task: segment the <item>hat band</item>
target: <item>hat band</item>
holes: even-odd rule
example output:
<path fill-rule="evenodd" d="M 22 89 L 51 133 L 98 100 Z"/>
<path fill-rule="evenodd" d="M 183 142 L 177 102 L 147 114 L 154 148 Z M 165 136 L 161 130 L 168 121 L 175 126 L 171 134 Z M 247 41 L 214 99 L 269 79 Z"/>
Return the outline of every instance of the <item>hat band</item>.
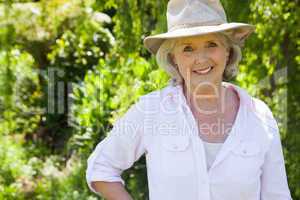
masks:
<path fill-rule="evenodd" d="M 187 23 L 175 25 L 170 28 L 169 28 L 168 32 L 171 32 L 176 30 L 179 29 L 189 28 L 203 26 L 213 26 L 220 25 L 228 22 L 224 21 L 219 21 L 213 20 L 215 21 L 210 21 L 198 23 L 199 22 L 195 23 Z"/>

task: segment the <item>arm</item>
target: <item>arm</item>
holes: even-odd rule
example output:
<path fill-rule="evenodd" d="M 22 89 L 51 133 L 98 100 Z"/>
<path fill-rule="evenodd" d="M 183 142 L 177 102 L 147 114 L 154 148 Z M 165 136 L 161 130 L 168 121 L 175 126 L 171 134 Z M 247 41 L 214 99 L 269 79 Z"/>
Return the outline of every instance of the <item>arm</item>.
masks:
<path fill-rule="evenodd" d="M 275 122 L 270 139 L 272 140 L 269 148 L 267 152 L 265 157 L 265 161 L 263 166 L 261 180 L 261 200 L 290 200 L 292 199 L 289 191 L 287 179 L 286 174 L 285 165 L 280 136 L 276 122 Z"/>
<path fill-rule="evenodd" d="M 119 182 L 109 182 L 95 181 L 97 182 L 92 182 L 92 186 L 95 191 L 100 192 L 105 199 L 110 200 L 133 200 L 132 198 L 125 189 L 123 185 Z"/>
<path fill-rule="evenodd" d="M 100 142 L 88 159 L 88 164 L 86 173 L 86 177 L 89 188 L 94 192 L 110 200 L 118 199 L 119 200 L 131 199 L 129 195 L 123 187 L 124 183 L 121 177 L 121 173 L 132 166 L 135 161 L 138 160 L 145 151 L 143 139 L 143 122 L 144 114 L 140 108 L 139 102 L 135 105 L 131 106 L 124 116 L 115 123 L 113 128 L 105 139 Z"/>

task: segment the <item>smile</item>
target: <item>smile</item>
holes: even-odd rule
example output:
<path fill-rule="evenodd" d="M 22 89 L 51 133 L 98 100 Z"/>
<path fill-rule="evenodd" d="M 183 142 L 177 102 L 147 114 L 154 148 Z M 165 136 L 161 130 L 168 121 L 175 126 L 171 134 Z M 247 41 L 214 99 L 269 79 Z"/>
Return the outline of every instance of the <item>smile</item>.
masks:
<path fill-rule="evenodd" d="M 200 75 L 204 75 L 209 73 L 213 68 L 213 66 L 208 66 L 210 67 L 207 67 L 203 69 L 193 70 L 193 72 L 199 74 Z"/>

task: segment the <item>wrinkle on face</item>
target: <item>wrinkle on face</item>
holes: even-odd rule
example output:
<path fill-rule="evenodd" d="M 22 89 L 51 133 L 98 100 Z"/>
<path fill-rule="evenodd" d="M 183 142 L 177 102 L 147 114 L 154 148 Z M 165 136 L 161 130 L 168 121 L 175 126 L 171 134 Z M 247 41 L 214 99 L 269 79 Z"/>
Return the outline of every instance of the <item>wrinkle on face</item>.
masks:
<path fill-rule="evenodd" d="M 195 87 L 202 82 L 208 82 L 213 84 L 217 84 L 222 81 L 223 75 L 229 55 L 229 48 L 228 41 L 223 37 L 219 34 L 208 34 L 206 35 L 180 38 L 176 40 L 176 44 L 171 55 L 172 61 L 177 67 L 180 74 L 184 80 L 185 83 L 191 87 Z M 193 72 L 193 70 L 198 69 L 203 69 L 208 67 L 213 65 L 213 69 L 207 74 L 201 75 Z"/>

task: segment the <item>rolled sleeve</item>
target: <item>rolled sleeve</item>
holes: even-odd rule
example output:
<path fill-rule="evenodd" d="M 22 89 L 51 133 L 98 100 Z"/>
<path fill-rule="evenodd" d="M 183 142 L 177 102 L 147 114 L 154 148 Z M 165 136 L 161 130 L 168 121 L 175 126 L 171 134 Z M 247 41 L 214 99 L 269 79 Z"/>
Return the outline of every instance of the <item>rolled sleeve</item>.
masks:
<path fill-rule="evenodd" d="M 89 188 L 94 192 L 98 194 L 91 186 L 92 181 L 120 182 L 124 185 L 124 181 L 121 177 L 121 173 L 125 170 L 131 167 L 135 161 L 139 159 L 145 152 L 143 132 L 143 124 L 144 114 L 141 109 L 140 101 L 138 103 L 130 107 L 126 114 L 115 123 L 113 129 L 109 133 L 107 137 L 98 144 L 88 159 L 87 163 L 86 178 Z"/>
<path fill-rule="evenodd" d="M 285 165 L 280 136 L 276 121 L 272 129 L 272 134 L 270 135 L 271 143 L 265 157 L 265 161 L 262 169 L 261 184 L 261 200 L 292 200 L 290 193 L 287 180 Z"/>

